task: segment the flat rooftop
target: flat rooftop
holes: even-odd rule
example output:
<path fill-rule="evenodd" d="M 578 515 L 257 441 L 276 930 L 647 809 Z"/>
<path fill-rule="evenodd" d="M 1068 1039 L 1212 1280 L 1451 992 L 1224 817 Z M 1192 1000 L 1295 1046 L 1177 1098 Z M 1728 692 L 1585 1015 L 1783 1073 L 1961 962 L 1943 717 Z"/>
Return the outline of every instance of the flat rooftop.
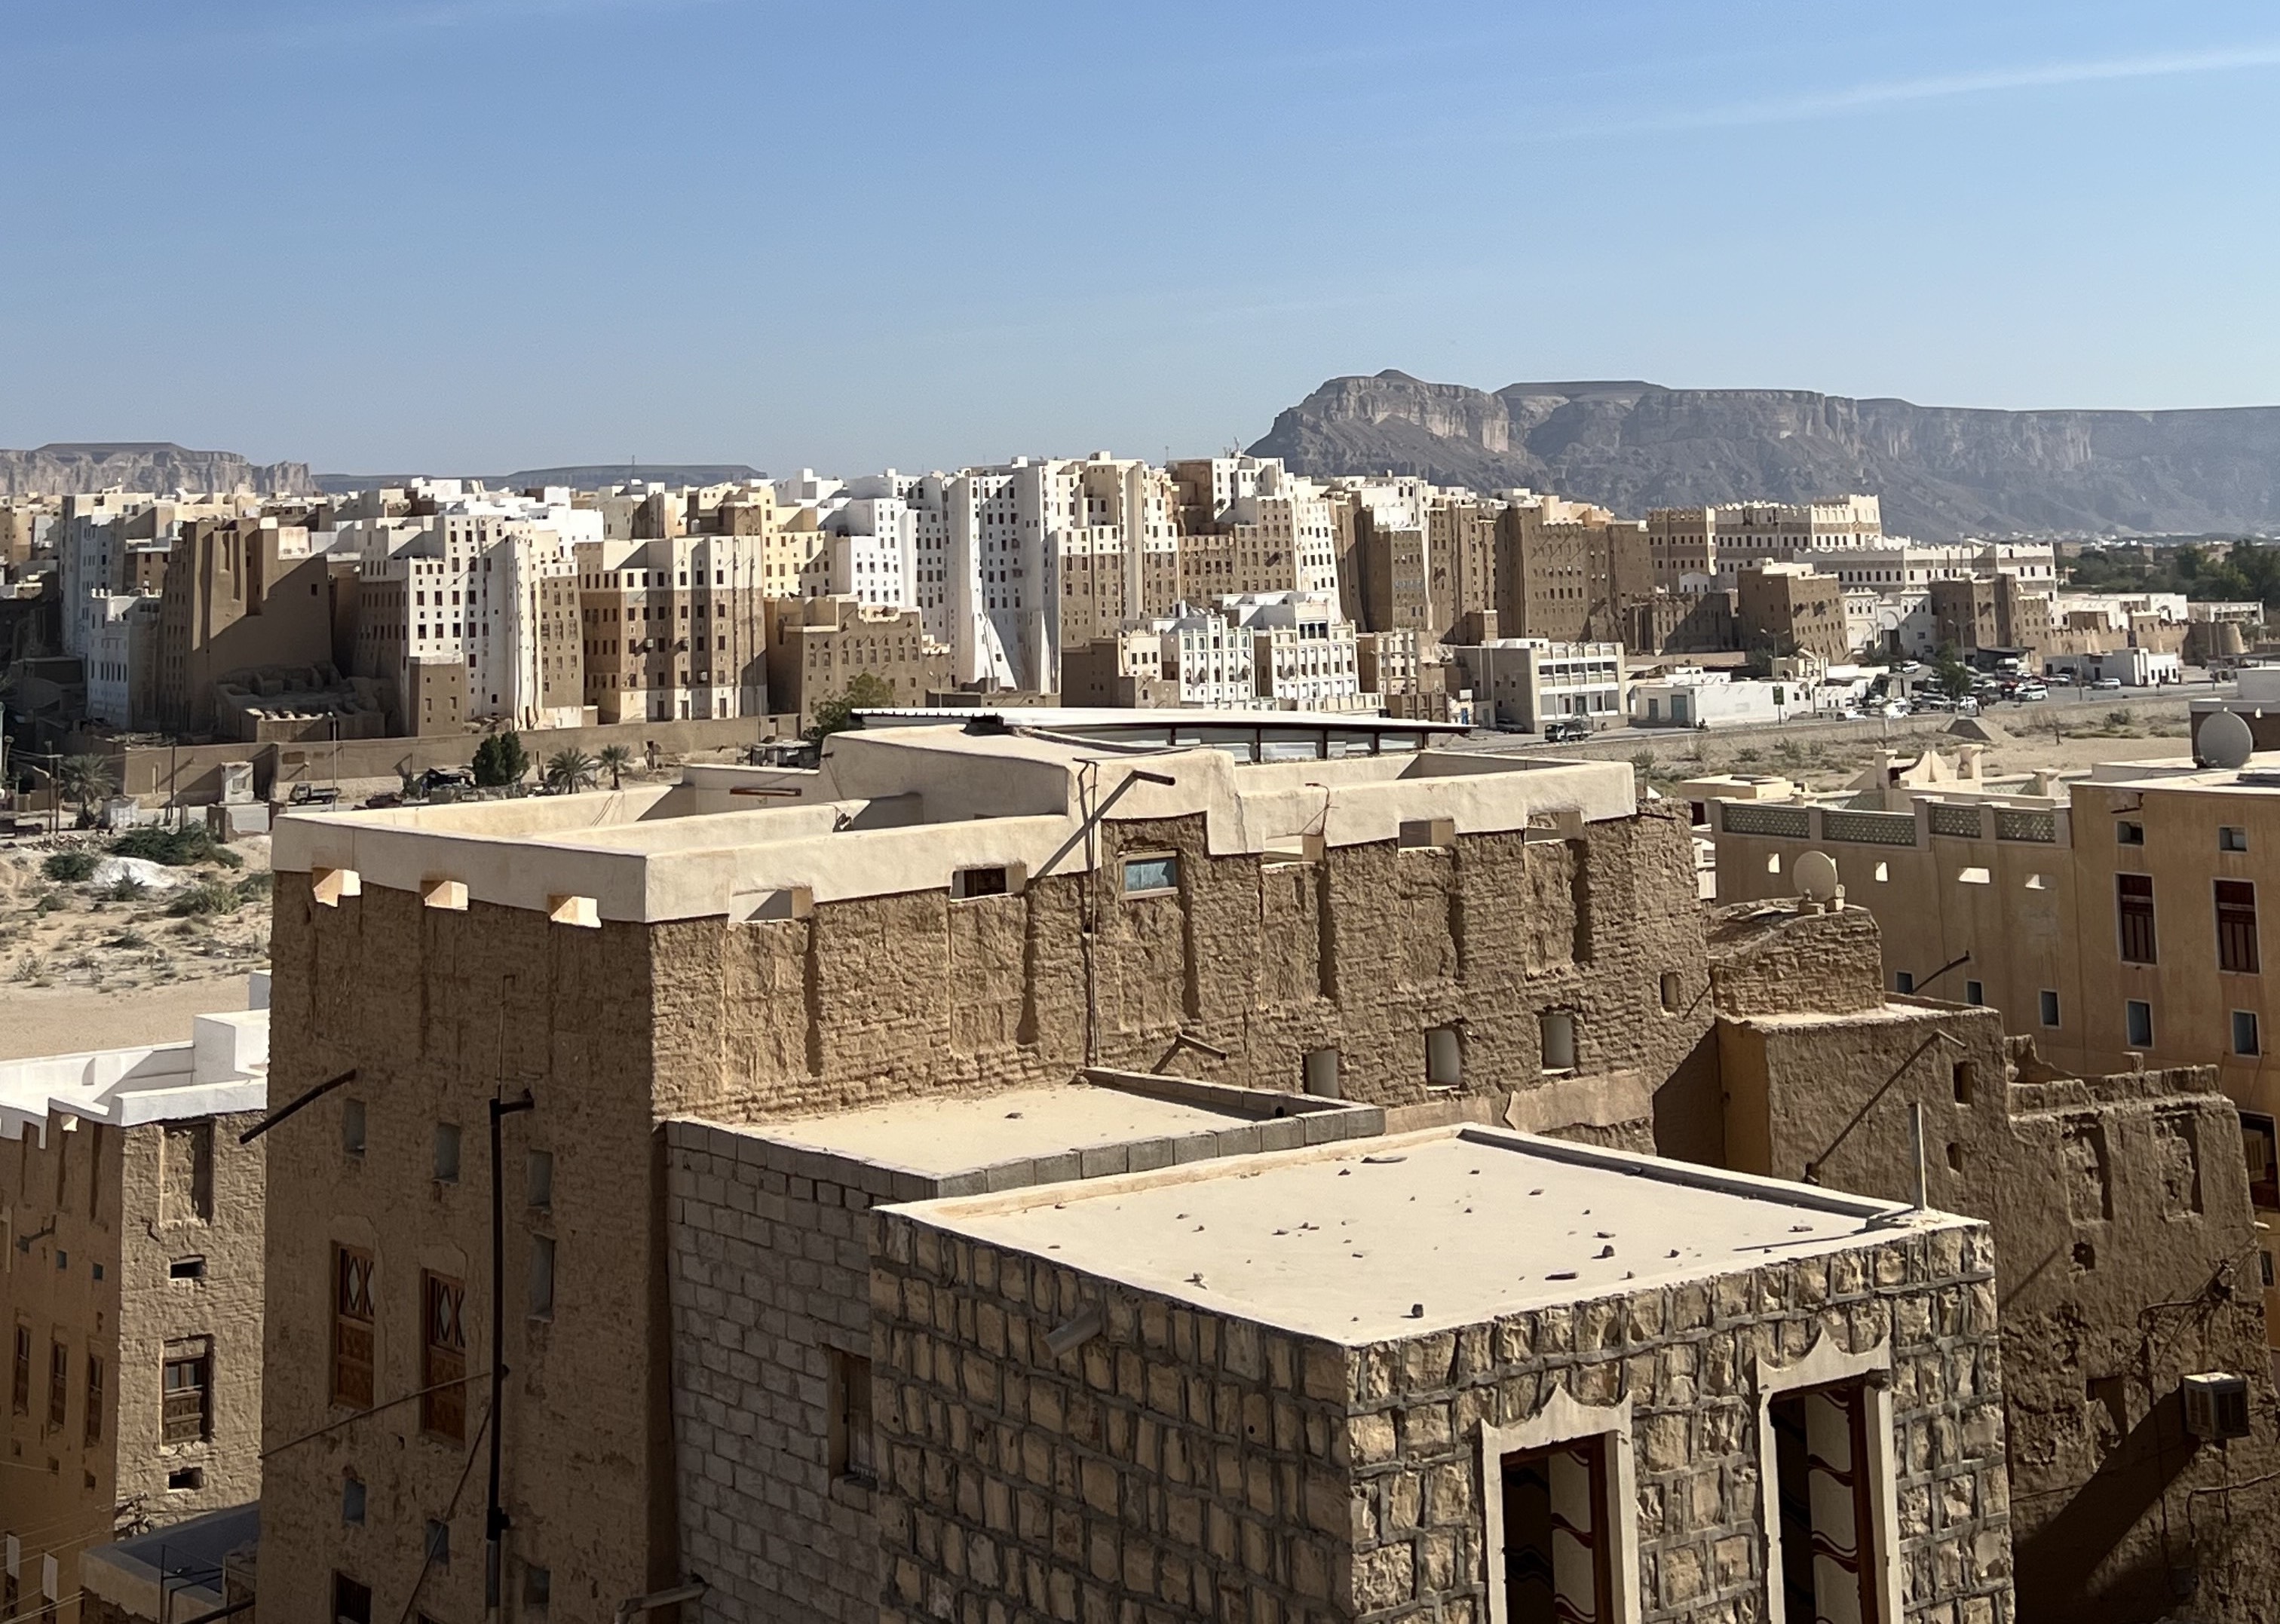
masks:
<path fill-rule="evenodd" d="M 317 899 L 328 906 L 370 886 L 420 893 L 435 907 L 484 903 L 543 912 L 569 925 L 726 916 L 737 920 L 795 917 L 794 904 L 949 889 L 959 869 L 1005 867 L 1025 881 L 1081 872 L 1090 860 L 1086 825 L 1200 816 L 1212 855 L 1259 854 L 1307 836 L 1333 848 L 1396 840 L 1405 821 L 1448 819 L 1460 835 L 1630 817 L 1637 806 L 1629 766 L 1429 748 L 1424 726 L 1186 711 L 1174 715 L 1153 740 L 1126 727 L 1107 738 L 1077 737 L 1064 717 L 1049 726 L 1010 725 L 1002 712 L 856 729 L 827 739 L 819 767 L 689 766 L 680 784 L 438 805 L 289 813 L 276 821 L 273 868 L 324 877 Z"/>
<path fill-rule="evenodd" d="M 1097 1181 L 918 1204 L 902 1210 L 932 1226 L 1218 1312 L 1348 1344 L 1381 1341 L 1468 1325 L 1510 1312 L 1717 1276 L 1775 1261 L 1879 1243 L 1900 1228 L 1961 1227 L 1972 1220 L 1825 1190 L 1489 1128 L 1463 1127 L 1180 1167 Z"/>
<path fill-rule="evenodd" d="M 1078 1081 L 977 1097 L 903 1101 L 836 1115 L 757 1125 L 743 1131 L 838 1155 L 938 1174 L 1135 1141 L 1208 1133 L 1254 1119 L 1246 1113 Z"/>
<path fill-rule="evenodd" d="M 2102 764 L 2094 769 L 2090 783 L 2097 789 L 2264 795 L 2280 791 L 2280 752 L 2257 752 L 2240 768 L 2207 767 L 2188 756 Z"/>

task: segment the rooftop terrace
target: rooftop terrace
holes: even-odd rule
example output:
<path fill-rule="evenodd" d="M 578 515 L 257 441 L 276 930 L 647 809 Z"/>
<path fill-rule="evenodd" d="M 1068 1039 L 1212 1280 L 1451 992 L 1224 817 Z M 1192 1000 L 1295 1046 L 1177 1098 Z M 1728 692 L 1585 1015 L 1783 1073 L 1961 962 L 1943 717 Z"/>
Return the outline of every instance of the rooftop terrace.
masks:
<path fill-rule="evenodd" d="M 1835 1192 L 1479 1127 L 1464 1127 L 1175 1168 L 1092 1182 L 938 1201 L 907 1209 L 928 1224 L 1198 1305 L 1342 1343 L 1360 1343 L 1467 1325 L 1512 1312 L 1713 1277 L 1778 1260 L 1878 1243 L 1898 1228 L 1938 1228 L 1971 1221 Z"/>

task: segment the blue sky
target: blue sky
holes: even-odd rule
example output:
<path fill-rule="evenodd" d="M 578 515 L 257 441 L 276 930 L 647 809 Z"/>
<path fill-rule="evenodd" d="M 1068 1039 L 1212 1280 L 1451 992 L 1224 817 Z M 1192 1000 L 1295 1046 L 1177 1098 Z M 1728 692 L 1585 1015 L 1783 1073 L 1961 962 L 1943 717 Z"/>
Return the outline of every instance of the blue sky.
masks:
<path fill-rule="evenodd" d="M 1522 378 L 1642 377 L 1675 385 L 1793 387 L 1973 405 L 2192 406 L 2280 401 L 2279 12 L 2268 4 L 1611 0 L 1549 4 L 761 4 L 755 0 L 7 0 L 0 114 L 0 444 L 151 437 L 350 471 L 489 471 L 572 460 L 745 460 L 771 471 L 949 466 L 1021 453 L 1195 454 L 1253 437 L 1324 377 L 1388 367 L 1492 388 Z"/>

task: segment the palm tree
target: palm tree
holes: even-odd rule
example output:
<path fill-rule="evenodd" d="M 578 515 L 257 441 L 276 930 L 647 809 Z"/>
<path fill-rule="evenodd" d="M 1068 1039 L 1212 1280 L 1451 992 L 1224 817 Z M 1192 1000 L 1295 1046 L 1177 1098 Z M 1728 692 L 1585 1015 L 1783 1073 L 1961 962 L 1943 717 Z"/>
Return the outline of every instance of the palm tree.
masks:
<path fill-rule="evenodd" d="M 612 790 L 622 789 L 622 773 L 632 766 L 633 753 L 628 746 L 614 743 L 605 746 L 599 752 L 597 763 L 598 769 L 610 773 Z"/>
<path fill-rule="evenodd" d="M 94 803 L 107 797 L 114 789 L 110 758 L 92 754 L 77 754 L 61 758 L 55 766 L 51 781 L 58 794 L 78 804 L 81 827 L 92 824 Z"/>
<path fill-rule="evenodd" d="M 544 780 L 559 792 L 574 792 L 580 789 L 592 787 L 598 781 L 600 764 L 595 758 L 574 747 L 561 750 L 548 759 L 544 767 Z"/>

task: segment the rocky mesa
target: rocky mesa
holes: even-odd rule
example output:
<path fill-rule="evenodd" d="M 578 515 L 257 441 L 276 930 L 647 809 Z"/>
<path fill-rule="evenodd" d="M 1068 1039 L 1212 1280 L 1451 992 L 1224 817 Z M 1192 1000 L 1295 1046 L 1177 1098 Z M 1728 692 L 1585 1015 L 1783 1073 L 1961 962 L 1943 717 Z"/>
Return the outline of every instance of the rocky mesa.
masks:
<path fill-rule="evenodd" d="M 171 443 L 56 443 L 27 450 L 0 450 L 0 496 L 91 493 L 112 488 L 155 493 L 250 491 L 261 495 L 314 495 L 317 489 L 306 463 L 284 462 L 258 466 L 235 452 L 190 450 Z"/>
<path fill-rule="evenodd" d="M 1854 490 L 1880 495 L 1887 530 L 1933 541 L 1968 535 L 2164 534 L 2280 531 L 2280 406 L 2167 411 L 2009 411 L 1922 406 L 1894 398 L 1858 399 L 1799 389 L 1673 389 L 1641 381 L 1519 382 L 1494 391 L 1422 381 L 1391 371 L 1330 380 L 1281 415 L 1252 450 L 1311 474 L 1398 473 L 1485 489 L 1522 485 L 1599 503 L 1629 517 L 1651 508 L 1762 497 L 1793 501 Z"/>

